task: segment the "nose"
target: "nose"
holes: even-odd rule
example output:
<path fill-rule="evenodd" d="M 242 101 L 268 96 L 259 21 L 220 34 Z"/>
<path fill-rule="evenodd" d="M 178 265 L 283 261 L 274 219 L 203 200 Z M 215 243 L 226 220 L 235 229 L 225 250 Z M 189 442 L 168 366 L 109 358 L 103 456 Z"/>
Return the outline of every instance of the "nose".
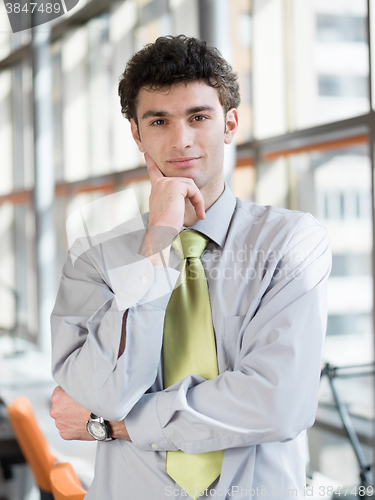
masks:
<path fill-rule="evenodd" d="M 172 149 L 179 151 L 183 151 L 190 148 L 193 144 L 193 132 L 187 123 L 181 122 L 177 122 L 179 123 L 175 123 L 171 130 L 171 140 L 170 144 Z"/>

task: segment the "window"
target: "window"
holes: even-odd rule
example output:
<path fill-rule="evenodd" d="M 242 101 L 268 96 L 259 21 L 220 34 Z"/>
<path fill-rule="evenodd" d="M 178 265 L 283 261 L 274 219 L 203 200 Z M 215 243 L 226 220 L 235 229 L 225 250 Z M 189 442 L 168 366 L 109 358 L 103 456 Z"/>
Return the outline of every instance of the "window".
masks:
<path fill-rule="evenodd" d="M 319 83 L 319 96 L 353 97 L 366 98 L 368 97 L 368 79 L 362 76 L 349 76 L 327 75 L 318 75 Z"/>
<path fill-rule="evenodd" d="M 238 15 L 238 28 L 237 32 L 238 38 L 238 43 L 242 46 L 246 48 L 250 48 L 252 43 L 251 34 L 251 17 L 250 12 L 244 12 Z"/>
<path fill-rule="evenodd" d="M 366 19 L 365 17 L 349 16 L 345 15 L 323 14 L 318 13 L 316 17 L 316 23 L 317 41 L 325 43 L 336 42 L 341 42 L 345 41 L 350 42 L 367 42 L 367 34 Z"/>
<path fill-rule="evenodd" d="M 238 75 L 242 93 L 239 128 L 236 135 L 237 167 L 228 178 L 235 195 L 267 204 L 310 212 L 326 226 L 332 239 L 333 265 L 329 285 L 329 316 L 324 358 L 334 364 L 359 364 L 373 360 L 373 198 L 371 173 L 374 169 L 368 144 L 375 144 L 375 113 L 370 111 L 369 90 L 369 55 L 367 39 L 367 0 L 230 0 L 230 35 L 225 41 L 231 63 Z M 54 210 L 56 241 L 56 283 L 59 279 L 69 245 L 66 235 L 66 220 L 73 211 L 132 187 L 141 210 L 146 212 L 150 187 L 143 159 L 132 138 L 127 120 L 121 115 L 117 90 L 118 79 L 132 54 L 157 36 L 182 33 L 199 38 L 201 25 L 199 0 L 126 0 L 122 2 L 79 0 L 78 4 L 63 17 L 52 22 L 53 116 L 55 191 Z M 34 185 L 33 96 L 31 30 L 12 35 L 4 4 L 0 1 L 0 140 L 1 162 L 0 203 L 0 330 L 15 332 L 38 343 L 36 248 L 35 229 L 38 223 L 31 199 Z M 309 432 L 310 458 L 313 467 L 342 484 L 357 483 L 358 470 L 347 440 L 338 434 L 340 423 L 335 417 L 332 397 L 323 380 L 317 421 L 333 427 L 329 433 L 317 425 Z M 374 412 L 372 379 L 366 378 L 340 384 L 340 390 L 366 441 Z M 99 217 L 89 216 L 94 232 L 109 218 L 111 205 L 104 204 Z M 371 0 L 369 12 L 373 59 L 375 55 L 375 8 Z M 371 457 L 372 449 L 369 440 L 366 455 Z M 375 79 L 373 75 L 373 97 L 375 93 Z M 334 141 L 351 143 L 334 145 Z"/>
<path fill-rule="evenodd" d="M 285 9 L 278 0 L 253 0 L 253 47 L 254 125 L 254 136 L 259 139 L 276 136 L 296 130 L 344 119 L 366 113 L 369 109 L 369 67 L 366 28 L 367 4 L 365 0 L 354 1 L 349 8 L 347 0 L 338 0 L 334 2 L 325 2 L 318 0 L 292 0 Z"/>
<path fill-rule="evenodd" d="M 307 152 L 284 154 L 271 161 L 263 161 L 258 166 L 256 197 L 261 204 L 273 204 L 312 213 L 326 228 L 331 239 L 333 259 L 332 272 L 328 281 L 328 315 L 327 334 L 323 350 L 323 360 L 335 366 L 360 365 L 373 362 L 373 311 L 372 240 L 371 184 L 371 165 L 368 145 L 365 143 L 339 149 L 312 150 Z M 354 454 L 349 444 L 314 428 L 310 436 L 311 459 L 313 467 L 343 485 L 347 484 L 347 474 L 353 474 L 358 468 Z M 371 377 L 351 379 L 346 383 L 341 380 L 338 384 L 340 395 L 359 419 L 373 413 L 373 386 Z M 317 416 L 318 421 L 338 425 L 337 414 L 330 390 L 323 379 L 321 386 L 320 404 Z M 346 454 L 351 467 L 339 469 L 332 466 L 332 460 L 341 463 L 341 454 Z M 332 440 L 341 444 L 335 448 L 331 447 Z M 329 455 L 331 462 L 324 460 Z"/>
<path fill-rule="evenodd" d="M 359 276 L 363 275 L 365 276 L 371 274 L 371 255 L 368 253 L 361 253 L 351 254 L 337 254 L 333 255 L 332 262 L 332 267 L 331 276 L 346 276 L 354 274 Z"/>
<path fill-rule="evenodd" d="M 241 93 L 241 103 L 238 110 L 240 118 L 239 125 L 235 138 L 236 144 L 240 144 L 252 138 L 252 113 L 253 109 L 252 98 L 252 29 L 251 4 L 250 0 L 232 0 L 231 5 L 231 22 L 230 26 L 231 32 L 231 57 L 230 61 L 234 70 L 238 75 Z"/>

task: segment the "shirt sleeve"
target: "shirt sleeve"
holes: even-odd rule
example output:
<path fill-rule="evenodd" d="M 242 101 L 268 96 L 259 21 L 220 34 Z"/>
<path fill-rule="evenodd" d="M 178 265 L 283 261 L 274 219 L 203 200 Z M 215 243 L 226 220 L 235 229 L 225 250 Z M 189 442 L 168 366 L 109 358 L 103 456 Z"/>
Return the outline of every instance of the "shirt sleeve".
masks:
<path fill-rule="evenodd" d="M 165 390 L 152 394 L 145 394 L 137 403 L 125 419 L 126 427 L 134 444 L 144 450 L 181 450 L 191 454 L 293 439 L 314 423 L 317 406 L 321 364 L 321 353 L 326 327 L 326 286 L 331 266 L 330 242 L 325 229 L 310 216 L 306 216 L 293 233 L 280 259 L 268 267 L 272 272 L 255 314 L 246 319 L 241 339 L 237 340 L 238 351 L 234 370 L 222 373 L 214 379 L 206 380 L 196 376 L 190 376 Z"/>
<path fill-rule="evenodd" d="M 63 271 L 55 306 L 51 316 L 52 344 L 52 373 L 58 384 L 72 397 L 84 407 L 108 420 L 122 420 L 136 402 L 154 382 L 160 357 L 164 316 L 170 295 L 179 273 L 172 269 L 160 266 L 154 267 L 149 259 L 123 252 L 127 259 L 120 264 L 116 257 L 116 268 L 99 264 L 106 259 L 100 247 L 97 252 L 69 252 Z M 123 315 L 128 310 L 126 329 L 126 346 L 123 354 L 118 358 L 122 329 Z"/>

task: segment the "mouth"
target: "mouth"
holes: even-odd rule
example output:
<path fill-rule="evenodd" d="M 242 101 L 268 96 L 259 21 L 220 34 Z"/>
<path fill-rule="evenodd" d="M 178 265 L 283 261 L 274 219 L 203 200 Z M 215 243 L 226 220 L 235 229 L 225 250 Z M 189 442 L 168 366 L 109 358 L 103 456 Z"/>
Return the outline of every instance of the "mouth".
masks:
<path fill-rule="evenodd" d="M 174 166 L 181 167 L 189 167 L 194 165 L 200 158 L 201 157 L 176 157 L 169 160 L 166 162 Z"/>

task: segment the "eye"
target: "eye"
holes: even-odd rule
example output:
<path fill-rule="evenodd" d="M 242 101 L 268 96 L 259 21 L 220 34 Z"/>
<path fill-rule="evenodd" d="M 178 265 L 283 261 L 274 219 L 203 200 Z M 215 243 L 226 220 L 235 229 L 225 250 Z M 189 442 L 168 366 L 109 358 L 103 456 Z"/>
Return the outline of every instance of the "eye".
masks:
<path fill-rule="evenodd" d="M 159 126 L 165 124 L 165 121 L 161 119 L 159 119 L 154 121 L 150 124 L 154 126 Z"/>
<path fill-rule="evenodd" d="M 202 121 L 206 120 L 206 117 L 202 115 L 198 115 L 193 117 L 193 121 Z"/>

